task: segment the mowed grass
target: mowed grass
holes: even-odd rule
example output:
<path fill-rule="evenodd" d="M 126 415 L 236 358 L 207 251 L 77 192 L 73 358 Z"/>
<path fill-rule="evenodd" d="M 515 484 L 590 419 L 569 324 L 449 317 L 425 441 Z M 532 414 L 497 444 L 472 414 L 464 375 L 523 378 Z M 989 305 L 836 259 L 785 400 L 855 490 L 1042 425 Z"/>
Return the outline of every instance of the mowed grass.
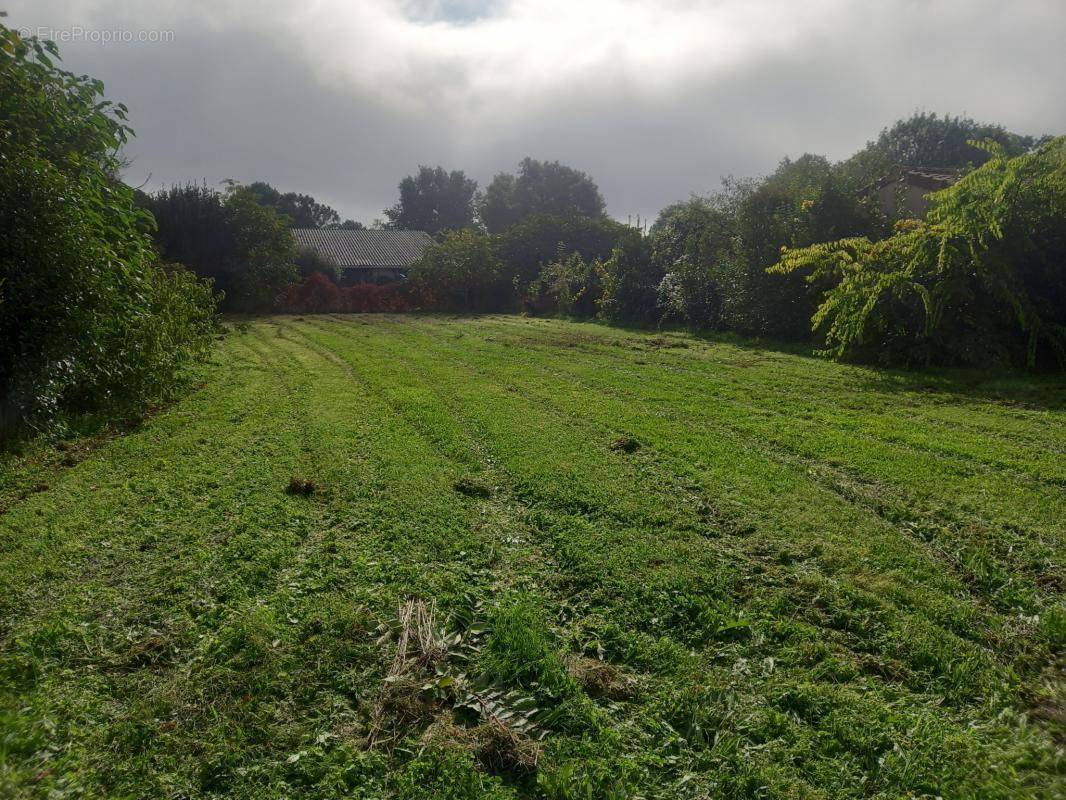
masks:
<path fill-rule="evenodd" d="M 1066 386 L 1061 379 L 989 380 L 967 373 L 909 375 L 848 366 L 738 343 L 518 317 L 308 316 L 256 320 L 223 339 L 198 391 L 124 436 L 4 458 L 0 498 L 0 796 L 143 798 L 731 798 L 1062 797 L 1066 792 L 1063 650 L 1066 639 Z"/>

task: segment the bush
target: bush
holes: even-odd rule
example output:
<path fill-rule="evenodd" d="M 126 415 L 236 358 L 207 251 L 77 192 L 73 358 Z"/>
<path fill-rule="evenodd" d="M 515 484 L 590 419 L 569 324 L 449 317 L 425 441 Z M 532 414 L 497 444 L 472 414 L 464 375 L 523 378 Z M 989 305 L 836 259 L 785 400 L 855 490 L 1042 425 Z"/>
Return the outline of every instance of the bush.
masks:
<path fill-rule="evenodd" d="M 597 302 L 601 313 L 605 318 L 616 321 L 651 322 L 658 317 L 658 288 L 664 277 L 662 270 L 651 258 L 650 243 L 636 229 L 615 249 L 609 259 L 597 265 L 603 292 Z"/>
<path fill-rule="evenodd" d="M 695 198 L 664 210 L 652 231 L 652 260 L 665 275 L 658 287 L 658 302 L 665 316 L 701 328 L 715 328 L 720 324 L 722 297 L 725 287 L 717 274 L 721 265 L 731 254 L 735 239 L 734 216 L 723 195 L 713 198 Z"/>
<path fill-rule="evenodd" d="M 953 186 L 931 196 L 927 221 L 904 221 L 893 236 L 876 242 L 862 236 L 786 252 L 772 272 L 807 275 L 807 281 L 828 281 L 831 285 L 813 319 L 814 326 L 824 328 L 829 356 L 872 358 L 893 363 L 1010 363 L 1032 367 L 1057 360 L 1059 367 L 1066 365 L 1066 245 L 1066 141 L 1065 137 L 1049 142 L 1031 154 L 1009 159 L 1000 145 L 985 144 L 991 159 Z"/>
<path fill-rule="evenodd" d="M 281 311 L 287 313 L 371 313 L 408 311 L 412 308 L 406 287 L 401 284 L 357 284 L 346 287 L 338 287 L 324 273 L 316 272 L 300 283 L 291 284 L 279 295 L 278 306 Z"/>
<path fill-rule="evenodd" d="M 534 214 L 492 236 L 494 254 L 506 265 L 509 274 L 521 289 L 537 280 L 544 267 L 574 253 L 580 254 L 587 262 L 609 259 L 615 247 L 634 229 L 610 219 L 586 216 L 574 213 L 569 215 L 549 214 Z"/>
<path fill-rule="evenodd" d="M 596 313 L 598 299 L 602 291 L 600 276 L 600 261 L 586 261 L 577 251 L 567 256 L 560 251 L 558 258 L 544 267 L 538 280 L 530 284 L 523 310 L 539 313 L 559 313 L 570 316 L 591 317 Z"/>
<path fill-rule="evenodd" d="M 468 311 L 493 311 L 513 308 L 515 304 L 514 286 L 502 262 L 494 253 L 489 236 L 468 230 L 446 232 L 440 244 L 426 248 L 419 259 L 412 265 L 409 276 L 412 291 L 420 307 L 434 309 Z"/>
<path fill-rule="evenodd" d="M 168 188 L 150 196 L 141 195 L 140 202 L 156 219 L 155 241 L 164 258 L 183 263 L 201 277 L 211 279 L 223 293 L 225 308 L 232 311 L 268 311 L 273 309 L 281 291 L 298 277 L 296 248 L 288 227 L 288 220 L 275 209 L 260 203 L 255 192 L 246 187 L 231 183 L 224 193 L 202 185 L 188 184 Z"/>
<path fill-rule="evenodd" d="M 80 413 L 127 413 L 171 394 L 181 385 L 186 366 L 205 353 L 216 325 L 214 304 L 209 285 L 200 283 L 180 267 L 158 265 L 148 234 L 152 218 L 136 208 L 132 191 L 113 176 L 117 167 L 113 154 L 125 140 L 124 108 L 99 99 L 103 84 L 86 77 L 78 77 L 54 67 L 55 45 L 24 38 L 0 25 L 0 215 L 0 338 L 6 343 L 0 354 L 0 437 L 28 427 L 41 429 Z"/>

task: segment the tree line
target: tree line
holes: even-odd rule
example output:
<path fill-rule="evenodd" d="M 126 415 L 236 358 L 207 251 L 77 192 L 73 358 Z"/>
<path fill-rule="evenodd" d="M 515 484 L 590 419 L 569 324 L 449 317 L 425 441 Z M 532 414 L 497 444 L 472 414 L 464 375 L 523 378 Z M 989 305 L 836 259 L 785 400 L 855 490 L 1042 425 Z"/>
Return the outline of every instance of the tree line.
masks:
<path fill-rule="evenodd" d="M 328 303 L 339 297 L 347 310 L 412 308 L 562 314 L 638 324 L 671 324 L 817 343 L 831 356 L 901 364 L 1064 365 L 1066 350 L 1066 151 L 1063 138 L 1038 140 L 968 119 L 921 113 L 894 124 L 848 160 L 835 163 L 814 154 L 785 160 L 763 179 L 725 180 L 720 190 L 666 207 L 648 232 L 613 220 L 592 176 L 564 164 L 525 158 L 514 171 L 497 174 L 483 192 L 463 171 L 424 166 L 400 182 L 398 202 L 383 211 L 385 228 L 428 230 L 436 239 L 400 287 L 335 292 L 329 288 L 331 266 L 315 254 L 296 251 L 290 227 L 362 228 L 309 195 L 279 190 L 266 183 L 173 186 L 145 195 L 122 182 L 120 152 L 130 134 L 125 107 L 105 99 L 102 82 L 60 69 L 56 46 L 0 25 L 0 322 L 0 438 L 22 431 L 60 427 L 76 417 L 133 413 L 180 390 L 219 329 L 218 310 L 270 311 L 283 299 Z M 961 171 L 967 177 L 933 197 L 926 219 L 892 218 L 863 190 L 898 164 Z"/>
<path fill-rule="evenodd" d="M 835 163 L 816 154 L 783 160 L 771 174 L 759 179 L 725 180 L 720 190 L 664 208 L 648 233 L 607 218 L 601 193 L 589 175 L 554 162 L 522 161 L 516 174 L 498 174 L 483 194 L 462 172 L 424 167 L 401 183 L 401 201 L 388 212 L 391 226 L 429 228 L 441 239 L 412 269 L 408 289 L 423 308 L 565 314 L 639 324 L 674 324 L 814 344 L 833 357 L 909 366 L 956 364 L 1061 368 L 1066 360 L 1066 250 L 1066 182 L 1062 139 L 1022 136 L 997 125 L 923 112 L 894 124 L 850 158 Z M 926 221 L 883 208 L 869 187 L 900 166 L 952 171 L 965 178 L 932 196 Z"/>

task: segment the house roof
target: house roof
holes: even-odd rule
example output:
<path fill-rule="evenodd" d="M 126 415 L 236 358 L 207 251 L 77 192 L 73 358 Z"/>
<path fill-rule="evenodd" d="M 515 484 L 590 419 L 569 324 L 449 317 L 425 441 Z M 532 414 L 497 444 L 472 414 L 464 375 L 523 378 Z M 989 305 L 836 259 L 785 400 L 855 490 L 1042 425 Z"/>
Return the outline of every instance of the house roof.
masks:
<path fill-rule="evenodd" d="M 924 168 L 901 165 L 896 165 L 891 171 L 880 179 L 860 190 L 859 195 L 878 190 L 890 184 L 898 182 L 905 182 L 932 191 L 946 188 L 957 182 L 962 175 L 959 171 L 948 168 Z"/>
<path fill-rule="evenodd" d="M 370 267 L 405 268 L 413 263 L 427 246 L 434 244 L 433 238 L 423 231 L 395 230 L 348 230 L 293 228 L 292 233 L 299 247 L 312 249 L 339 268 Z"/>

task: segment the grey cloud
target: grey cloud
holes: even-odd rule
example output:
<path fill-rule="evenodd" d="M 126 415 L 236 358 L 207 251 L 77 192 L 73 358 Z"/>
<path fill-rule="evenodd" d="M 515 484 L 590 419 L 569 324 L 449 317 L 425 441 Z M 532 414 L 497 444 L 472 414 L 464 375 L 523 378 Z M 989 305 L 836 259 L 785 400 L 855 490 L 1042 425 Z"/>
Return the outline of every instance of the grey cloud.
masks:
<path fill-rule="evenodd" d="M 714 189 L 722 175 L 764 174 L 782 157 L 811 151 L 842 159 L 889 123 L 918 109 L 963 113 L 1029 133 L 1066 132 L 1061 76 L 1066 73 L 1066 5 L 1057 0 L 1000 3 L 947 0 L 861 4 L 822 0 L 823 17 L 806 15 L 801 33 L 784 26 L 767 31 L 767 45 L 747 30 L 748 49 L 724 59 L 700 50 L 699 30 L 649 31 L 648 36 L 685 38 L 641 51 L 639 40 L 598 42 L 604 55 L 578 71 L 529 53 L 530 62 L 510 61 L 487 36 L 522 36 L 522 25 L 506 27 L 507 14 L 523 12 L 516 4 L 476 0 L 417 0 L 400 6 L 363 3 L 352 7 L 351 29 L 382 37 L 372 67 L 387 80 L 365 75 L 367 63 L 335 43 L 294 34 L 308 22 L 256 4 L 231 3 L 215 14 L 205 5 L 9 0 L 12 26 L 174 27 L 175 40 L 165 44 L 69 44 L 62 49 L 67 67 L 104 78 L 109 96 L 128 103 L 138 136 L 130 150 L 132 183 L 152 174 L 152 185 L 186 180 L 265 179 L 282 188 L 307 192 L 368 223 L 396 199 L 396 182 L 422 162 L 464 169 L 484 185 L 500 169 L 512 169 L 523 155 L 563 161 L 594 174 L 615 216 L 652 215 L 671 202 Z M 707 16 L 708 38 L 719 17 Z M 606 34 L 593 25 L 589 41 Z M 782 13 L 795 6 L 782 0 Z"/>

